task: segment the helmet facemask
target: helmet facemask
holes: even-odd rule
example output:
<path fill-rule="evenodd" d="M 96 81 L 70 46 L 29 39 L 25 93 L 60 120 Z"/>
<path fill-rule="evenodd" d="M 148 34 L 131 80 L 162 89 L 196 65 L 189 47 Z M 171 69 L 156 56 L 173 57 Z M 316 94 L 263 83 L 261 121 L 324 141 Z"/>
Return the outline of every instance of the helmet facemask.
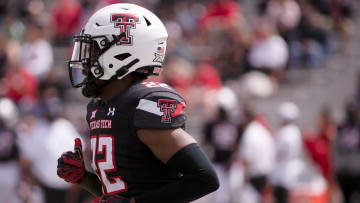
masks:
<path fill-rule="evenodd" d="M 103 86 L 107 84 L 106 82 L 100 84 L 95 82 L 98 80 L 104 75 L 104 68 L 100 64 L 98 58 L 104 53 L 119 41 L 119 39 L 125 34 L 123 33 L 118 36 L 112 36 L 115 38 L 110 43 L 106 36 L 97 36 L 93 37 L 87 34 L 84 34 L 84 30 L 82 30 L 81 35 L 74 35 L 74 43 L 75 41 L 72 57 L 68 64 L 68 69 L 71 82 L 72 86 L 76 88 L 82 87 L 82 92 L 85 97 L 90 97 L 97 96 L 98 92 Z M 104 44 L 104 48 L 100 49 L 98 42 L 99 41 Z"/>
<path fill-rule="evenodd" d="M 73 87 L 78 88 L 84 86 L 86 83 L 93 82 L 101 77 L 104 73 L 104 72 L 98 61 L 98 58 L 100 54 L 100 49 L 95 40 L 89 35 L 83 33 L 83 30 L 80 35 L 74 36 L 74 47 L 72 57 L 68 64 L 69 72 L 71 83 Z M 96 73 L 96 76 L 92 74 L 92 72 Z"/>

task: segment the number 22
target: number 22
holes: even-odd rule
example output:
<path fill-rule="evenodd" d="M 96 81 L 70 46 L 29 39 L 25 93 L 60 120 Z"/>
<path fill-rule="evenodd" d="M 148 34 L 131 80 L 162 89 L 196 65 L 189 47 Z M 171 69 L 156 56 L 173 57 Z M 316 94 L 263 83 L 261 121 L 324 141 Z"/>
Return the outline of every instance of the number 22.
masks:
<path fill-rule="evenodd" d="M 112 194 L 120 192 L 123 192 L 127 190 L 127 184 L 122 180 L 120 176 L 113 177 L 109 177 L 107 173 L 116 171 L 116 166 L 114 160 L 114 140 L 113 136 L 109 135 L 101 135 L 97 136 L 92 136 L 90 141 L 91 145 L 92 159 L 91 166 L 98 174 L 106 194 Z M 104 159 L 100 159 L 96 160 L 95 158 L 96 154 L 104 154 Z"/>

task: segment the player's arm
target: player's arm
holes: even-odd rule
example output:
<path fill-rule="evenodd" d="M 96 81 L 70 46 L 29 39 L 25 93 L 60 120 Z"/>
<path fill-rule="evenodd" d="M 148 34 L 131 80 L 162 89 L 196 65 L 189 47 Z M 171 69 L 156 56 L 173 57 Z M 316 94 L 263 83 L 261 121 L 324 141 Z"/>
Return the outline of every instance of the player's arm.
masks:
<path fill-rule="evenodd" d="M 162 130 L 154 129 L 141 129 L 137 131 L 138 136 L 141 141 L 150 148 L 153 153 L 158 159 L 183 175 L 182 177 L 172 183 L 168 184 L 164 187 L 135 197 L 135 203 L 144 203 L 153 202 L 162 203 L 190 202 L 216 190 L 219 186 L 218 178 L 214 169 L 211 163 L 194 139 L 186 132 L 180 128 L 175 129 Z"/>
<path fill-rule="evenodd" d="M 219 180 L 211 163 L 194 139 L 186 132 L 182 129 L 185 124 L 186 118 L 184 111 L 186 104 L 183 98 L 176 93 L 168 89 L 164 89 L 161 91 L 155 91 L 142 98 L 136 108 L 133 119 L 138 138 L 147 146 L 158 159 L 183 176 L 161 188 L 155 188 L 153 190 L 135 197 L 132 201 L 135 199 L 136 203 L 147 203 L 151 202 L 162 203 L 180 203 L 189 202 L 199 198 L 215 190 L 219 187 Z"/>

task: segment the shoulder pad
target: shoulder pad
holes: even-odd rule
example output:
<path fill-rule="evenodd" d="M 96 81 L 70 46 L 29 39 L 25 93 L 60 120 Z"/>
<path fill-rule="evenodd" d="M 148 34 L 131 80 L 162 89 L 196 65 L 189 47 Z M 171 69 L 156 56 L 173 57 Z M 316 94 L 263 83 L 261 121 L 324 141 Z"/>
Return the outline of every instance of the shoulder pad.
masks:
<path fill-rule="evenodd" d="M 185 119 L 184 110 L 186 106 L 185 101 L 177 92 L 170 87 L 163 83 L 153 83 L 146 82 L 138 85 L 142 85 L 142 93 L 137 105 L 136 110 L 134 123 L 137 128 L 158 128 L 158 129 L 183 127 L 185 123 Z"/>

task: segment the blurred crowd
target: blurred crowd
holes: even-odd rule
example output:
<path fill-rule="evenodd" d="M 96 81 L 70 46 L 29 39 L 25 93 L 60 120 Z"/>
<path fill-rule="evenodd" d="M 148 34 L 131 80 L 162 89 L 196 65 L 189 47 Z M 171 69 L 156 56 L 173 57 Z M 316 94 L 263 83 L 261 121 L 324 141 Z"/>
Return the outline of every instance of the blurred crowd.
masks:
<path fill-rule="evenodd" d="M 345 118 L 342 123 L 334 123 L 330 108 L 319 109 L 317 131 L 301 130 L 296 121 L 301 118 L 301 110 L 294 101 L 285 101 L 272 110 L 277 116 L 280 126 L 271 126 L 264 115 L 258 114 L 251 99 L 258 98 L 266 99 L 276 94 L 278 88 L 289 83 L 286 72 L 292 69 L 324 69 L 334 52 L 346 53 L 355 27 L 353 20 L 354 14 L 352 8 L 357 0 L 144 0 L 14 0 L 0 2 L 0 203 L 84 203 L 91 202 L 92 197 L 78 188 L 68 184 L 56 176 L 57 158 L 65 151 L 72 150 L 74 138 L 81 137 L 86 143 L 88 131 L 85 119 L 86 103 L 79 91 L 70 87 L 66 62 L 71 55 L 73 35 L 78 33 L 93 12 L 108 4 L 122 2 L 136 3 L 153 11 L 162 19 L 169 33 L 166 64 L 161 76 L 148 79 L 168 83 L 187 99 L 188 105 L 189 129 L 201 144 L 213 162 L 218 173 L 221 185 L 220 190 L 198 201 L 206 203 L 312 202 L 317 203 L 360 202 L 360 123 L 359 116 L 360 94 L 350 100 L 344 108 Z M 242 10 L 245 4 L 252 4 L 253 11 Z"/>

